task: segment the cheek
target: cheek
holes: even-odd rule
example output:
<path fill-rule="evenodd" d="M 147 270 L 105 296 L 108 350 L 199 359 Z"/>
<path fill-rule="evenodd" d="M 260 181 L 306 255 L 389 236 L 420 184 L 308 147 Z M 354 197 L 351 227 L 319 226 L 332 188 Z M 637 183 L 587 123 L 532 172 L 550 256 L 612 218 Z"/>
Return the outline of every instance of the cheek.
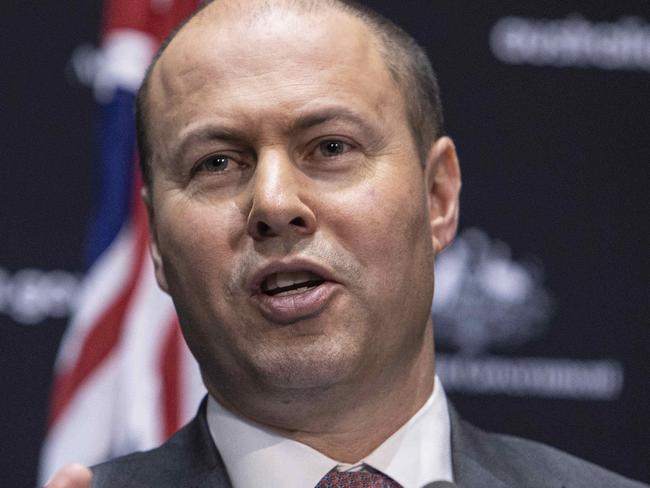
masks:
<path fill-rule="evenodd" d="M 157 226 L 159 246 L 171 295 L 178 313 L 185 336 L 192 351 L 203 364 L 208 364 L 217 350 L 223 361 L 228 361 L 230 356 L 225 345 L 233 343 L 232 331 L 228 329 L 227 324 L 240 323 L 239 308 L 233 305 L 234 299 L 232 289 L 233 264 L 236 257 L 232 251 L 232 235 L 235 231 L 234 223 L 238 212 L 231 213 L 222 208 L 180 201 L 158 209 Z"/>
<path fill-rule="evenodd" d="M 337 213 L 326 223 L 332 230 L 333 237 L 358 264 L 361 279 L 355 282 L 355 294 L 365 303 L 364 309 L 373 316 L 374 330 L 380 324 L 390 324 L 382 336 L 394 337 L 396 342 L 400 342 L 403 332 L 391 325 L 400 321 L 416 324 L 425 323 L 429 313 L 433 292 L 433 249 L 429 229 L 426 197 L 421 179 L 408 181 L 401 186 L 372 184 L 359 186 L 353 192 L 341 194 L 336 198 Z M 418 329 L 415 336 L 420 337 Z"/>
<path fill-rule="evenodd" d="M 426 208 L 426 199 L 421 185 L 413 184 L 391 185 L 382 185 L 371 182 L 336 194 L 325 210 L 327 222 L 325 226 L 333 229 L 333 234 L 343 247 L 365 267 L 370 267 L 379 262 L 384 270 L 392 263 L 400 267 L 407 265 L 409 259 L 418 259 L 417 250 L 425 251 L 431 244 L 428 234 L 428 222 Z"/>
<path fill-rule="evenodd" d="M 377 350 L 395 347 L 402 351 L 401 346 L 420 341 L 429 316 L 433 291 L 433 249 L 429 231 L 428 216 L 424 186 L 418 186 L 419 180 L 413 184 L 397 187 L 393 185 L 380 186 L 376 184 L 358 187 L 354 191 L 339 194 L 331 204 L 337 210 L 331 212 L 332 219 L 327 221 L 324 228 L 329 228 L 333 239 L 345 249 L 348 256 L 355 260 L 360 272 L 360 278 L 353 281 L 352 296 L 359 300 L 362 319 L 373 325 L 367 330 L 369 340 Z M 395 324 L 413 324 L 409 328 L 395 327 Z"/>
<path fill-rule="evenodd" d="M 179 293 L 184 293 L 184 290 L 191 290 L 193 296 L 199 297 L 209 290 L 217 289 L 222 290 L 228 281 L 233 260 L 233 235 L 241 225 L 238 221 L 242 219 L 240 214 L 231 208 L 193 203 L 178 202 L 162 207 L 157 217 L 157 234 L 160 252 L 170 284 Z"/>

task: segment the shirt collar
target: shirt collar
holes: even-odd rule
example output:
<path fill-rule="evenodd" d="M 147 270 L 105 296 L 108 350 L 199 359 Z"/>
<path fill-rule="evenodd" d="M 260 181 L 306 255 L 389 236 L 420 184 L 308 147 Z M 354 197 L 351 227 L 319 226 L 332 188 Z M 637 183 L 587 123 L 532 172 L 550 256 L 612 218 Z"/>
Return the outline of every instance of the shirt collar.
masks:
<path fill-rule="evenodd" d="M 211 435 L 222 457 L 234 488 L 248 488 L 259 487 L 262 481 L 264 486 L 271 488 L 302 488 L 315 486 L 326 473 L 332 469 L 349 470 L 363 463 L 390 477 L 406 488 L 419 488 L 428 483 L 439 480 L 453 481 L 452 472 L 449 417 L 446 396 L 437 375 L 433 393 L 416 414 L 369 455 L 355 465 L 340 463 L 306 445 L 282 436 L 275 432 L 234 414 L 209 397 L 207 408 L 207 420 Z"/>

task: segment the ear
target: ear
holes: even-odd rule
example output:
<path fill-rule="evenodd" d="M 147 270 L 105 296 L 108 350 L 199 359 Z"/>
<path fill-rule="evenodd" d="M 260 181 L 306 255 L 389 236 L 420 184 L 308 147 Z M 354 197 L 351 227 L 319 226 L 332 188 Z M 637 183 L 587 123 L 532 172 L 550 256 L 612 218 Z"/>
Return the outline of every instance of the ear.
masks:
<path fill-rule="evenodd" d="M 437 254 L 450 244 L 456 234 L 459 215 L 459 198 L 461 186 L 461 177 L 458 159 L 454 143 L 449 137 L 441 137 L 433 144 L 427 159 L 425 169 L 425 182 L 427 187 L 430 223 L 434 253 Z"/>
<path fill-rule="evenodd" d="M 160 288 L 169 294 L 169 291 L 162 258 L 159 250 L 155 217 L 153 206 L 151 190 L 147 186 L 143 186 L 141 193 L 142 199 L 147 210 L 149 227 L 149 233 L 150 237 L 149 242 L 149 246 L 154 266 L 156 280 Z"/>

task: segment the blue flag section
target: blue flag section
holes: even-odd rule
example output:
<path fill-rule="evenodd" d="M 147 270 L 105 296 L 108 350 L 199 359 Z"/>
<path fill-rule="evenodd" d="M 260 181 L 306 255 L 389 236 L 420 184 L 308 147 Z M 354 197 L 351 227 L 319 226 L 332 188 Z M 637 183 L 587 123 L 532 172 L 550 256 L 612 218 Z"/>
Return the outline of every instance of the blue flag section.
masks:
<path fill-rule="evenodd" d="M 437 258 L 433 316 L 437 370 L 448 396 L 462 415 L 482 428 L 539 440 L 632 478 L 650 483 L 650 267 L 648 248 L 650 160 L 650 9 L 646 0 L 612 2 L 535 2 L 531 0 L 464 4 L 452 0 L 412 2 L 363 1 L 410 31 L 429 54 L 440 83 L 446 130 L 457 146 L 463 177 L 460 230 L 454 244 Z M 37 10 L 17 2 L 4 7 L 0 19 L 7 42 L 0 44 L 3 62 L 3 164 L 0 173 L 0 338 L 2 362 L 0 417 L 3 486 L 32 486 L 66 456 L 85 455 L 87 462 L 160 443 L 190 416 L 202 391 L 196 370 L 182 344 L 171 301 L 156 289 L 147 253 L 146 215 L 137 198 L 133 97 L 147 60 L 164 35 L 199 3 L 192 0 L 86 2 L 43 0 Z M 120 76 L 102 84 L 108 70 Z M 152 411 L 151 419 L 139 417 L 141 411 Z"/>
<path fill-rule="evenodd" d="M 95 169 L 98 174 L 98 182 L 97 209 L 89 227 L 86 254 L 86 265 L 88 269 L 113 241 L 129 216 L 133 189 L 133 163 L 136 148 L 135 144 L 134 93 L 118 87 L 108 102 L 100 105 L 100 119 L 97 137 L 100 155 Z"/>

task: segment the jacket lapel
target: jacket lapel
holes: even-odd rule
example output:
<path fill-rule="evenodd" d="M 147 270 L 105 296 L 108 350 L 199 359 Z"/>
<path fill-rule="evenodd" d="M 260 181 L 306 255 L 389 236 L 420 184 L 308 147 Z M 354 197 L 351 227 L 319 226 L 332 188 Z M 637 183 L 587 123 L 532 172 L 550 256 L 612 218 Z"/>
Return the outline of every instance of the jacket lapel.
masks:
<path fill-rule="evenodd" d="M 208 428 L 206 412 L 207 396 L 202 402 L 197 415 L 188 426 L 188 439 L 184 444 L 187 448 L 187 461 L 189 465 L 182 485 L 194 488 L 232 488 L 224 463 L 214 443 Z"/>
<path fill-rule="evenodd" d="M 509 444 L 506 437 L 485 432 L 462 420 L 454 408 L 449 404 L 451 429 L 452 463 L 455 481 L 461 488 L 560 488 L 564 485 L 547 472 L 542 473 L 536 466 L 534 459 L 528 459 L 525 454 Z"/>

